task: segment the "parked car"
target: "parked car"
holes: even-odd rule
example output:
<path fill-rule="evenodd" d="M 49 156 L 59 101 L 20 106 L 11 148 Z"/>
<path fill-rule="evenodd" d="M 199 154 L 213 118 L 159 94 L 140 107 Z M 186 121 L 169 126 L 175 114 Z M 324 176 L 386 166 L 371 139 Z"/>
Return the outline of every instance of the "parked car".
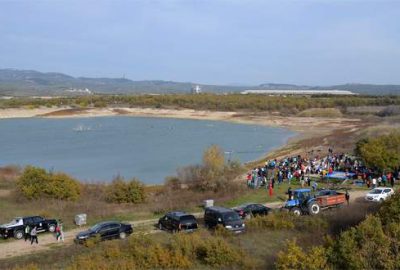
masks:
<path fill-rule="evenodd" d="M 18 239 L 22 239 L 24 236 L 26 226 L 29 225 L 31 229 L 36 226 L 38 232 L 44 232 L 48 231 L 50 232 L 54 232 L 56 227 L 57 221 L 54 219 L 46 219 L 40 216 L 29 216 L 25 217 L 20 217 L 14 218 L 11 222 L 6 224 L 0 225 L 0 236 L 5 239 L 11 237 Z"/>
<path fill-rule="evenodd" d="M 185 212 L 181 212 L 175 211 L 177 212 L 170 212 L 166 214 L 166 215 L 159 219 L 158 226 L 160 230 L 164 229 L 169 230 L 173 232 L 177 232 L 182 231 L 191 232 L 197 229 L 198 227 L 198 223 L 195 217 L 192 215 Z"/>
<path fill-rule="evenodd" d="M 105 221 L 107 222 L 102 222 L 95 225 L 89 229 L 85 231 L 81 232 L 76 235 L 75 242 L 79 243 L 83 243 L 87 240 L 91 238 L 98 237 L 102 240 L 109 240 L 118 238 L 123 239 L 133 233 L 133 229 L 131 224 L 126 224 L 118 222 L 112 221 Z"/>
<path fill-rule="evenodd" d="M 251 216 L 264 215 L 268 215 L 268 214 L 271 210 L 271 209 L 261 204 L 250 203 L 246 203 L 232 209 L 237 212 L 242 219 L 249 218 L 253 217 Z"/>
<path fill-rule="evenodd" d="M 237 212 L 231 209 L 222 207 L 208 207 L 205 209 L 204 218 L 205 226 L 208 228 L 214 228 L 219 225 L 220 225 L 229 230 L 233 232 L 238 233 L 244 232 L 245 228 L 245 224 Z"/>
<path fill-rule="evenodd" d="M 377 187 L 379 188 L 375 188 L 367 193 L 365 196 L 365 200 L 367 201 L 376 202 L 382 202 L 389 198 L 390 198 L 390 196 L 394 194 L 394 190 L 392 188 L 384 187 Z"/>

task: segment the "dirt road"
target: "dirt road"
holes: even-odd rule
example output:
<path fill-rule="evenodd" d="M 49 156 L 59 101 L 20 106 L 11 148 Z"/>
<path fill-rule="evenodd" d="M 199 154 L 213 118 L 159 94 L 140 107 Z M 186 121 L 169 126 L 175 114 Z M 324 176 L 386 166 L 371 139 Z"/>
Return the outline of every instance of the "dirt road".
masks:
<path fill-rule="evenodd" d="M 68 231 L 64 233 L 65 238 L 65 242 L 57 242 L 54 234 L 49 233 L 39 234 L 39 244 L 37 245 L 35 244 L 31 245 L 30 242 L 22 240 L 10 240 L 0 244 L 0 260 L 18 256 L 20 256 L 38 252 L 52 249 L 53 248 L 61 248 L 66 245 L 71 245 L 77 233 L 86 229 L 85 227 L 81 227 Z M 137 228 L 146 226 L 150 226 L 157 223 L 159 219 L 148 219 L 150 220 L 133 221 L 128 223 L 133 225 L 134 228 Z M 350 193 L 352 202 L 363 197 L 366 191 L 353 191 Z M 282 206 L 283 202 L 273 202 L 266 205 L 271 208 L 278 208 Z M 149 228 L 145 233 L 157 233 L 162 231 Z M 200 217 L 204 214 L 202 213 L 194 213 L 195 216 Z"/>

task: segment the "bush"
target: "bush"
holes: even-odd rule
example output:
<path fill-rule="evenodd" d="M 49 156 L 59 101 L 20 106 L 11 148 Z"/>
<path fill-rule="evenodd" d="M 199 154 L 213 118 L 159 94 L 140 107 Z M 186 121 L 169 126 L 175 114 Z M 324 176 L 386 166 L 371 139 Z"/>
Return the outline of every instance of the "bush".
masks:
<path fill-rule="evenodd" d="M 218 146 L 214 145 L 205 150 L 203 156 L 203 164 L 199 165 L 189 166 L 178 169 L 178 175 L 175 181 L 186 184 L 189 189 L 196 191 L 211 191 L 216 192 L 232 188 L 236 189 L 235 184 L 232 179 L 242 172 L 242 167 L 240 163 L 234 161 L 227 164 L 225 164 L 223 151 Z"/>
<path fill-rule="evenodd" d="M 367 166 L 371 168 L 377 168 L 382 172 L 388 170 L 392 171 L 400 167 L 400 132 L 394 132 L 388 135 L 385 135 L 374 138 L 370 138 L 361 140 L 356 144 L 356 152 L 360 154 L 361 157 Z"/>
<path fill-rule="evenodd" d="M 276 213 L 270 214 L 266 216 L 257 216 L 251 219 L 246 223 L 248 231 L 249 230 L 272 229 L 276 230 L 283 229 L 293 229 L 295 226 L 294 220 L 294 216 L 287 213 L 282 212 L 280 213 Z"/>
<path fill-rule="evenodd" d="M 128 182 L 125 182 L 121 177 L 117 177 L 117 178 L 113 180 L 111 184 L 107 188 L 106 195 L 106 199 L 108 202 L 119 203 L 139 203 L 144 202 L 145 198 L 145 192 L 144 185 L 140 181 L 135 178 Z"/>
<path fill-rule="evenodd" d="M 390 116 L 400 115 L 400 107 L 398 106 L 388 106 L 381 110 L 375 114 L 381 117 L 385 117 Z"/>
<path fill-rule="evenodd" d="M 276 268 L 279 270 L 289 270 L 293 269 L 306 270 L 312 270 L 327 269 L 328 267 L 326 253 L 326 249 L 320 246 L 314 247 L 307 253 L 303 251 L 303 249 L 297 245 L 296 240 L 288 241 L 286 250 L 278 253 L 278 257 L 276 263 Z"/>
<path fill-rule="evenodd" d="M 212 267 L 219 267 L 223 266 L 236 265 L 240 264 L 242 258 L 242 254 L 239 249 L 235 249 L 229 244 L 221 238 L 216 237 L 206 239 L 202 245 L 198 246 L 196 251 L 198 259 L 208 265 Z"/>
<path fill-rule="evenodd" d="M 311 108 L 313 109 L 308 109 L 300 112 L 300 113 L 297 114 L 297 116 L 302 117 L 320 117 L 335 118 L 339 118 L 343 116 L 340 110 L 335 108 Z"/>
<path fill-rule="evenodd" d="M 17 182 L 17 188 L 26 198 L 31 199 L 36 199 L 44 197 L 66 200 L 77 200 L 79 197 L 81 189 L 79 182 L 67 175 L 63 173 L 49 173 L 44 169 L 31 166 L 27 166 L 19 178 Z"/>

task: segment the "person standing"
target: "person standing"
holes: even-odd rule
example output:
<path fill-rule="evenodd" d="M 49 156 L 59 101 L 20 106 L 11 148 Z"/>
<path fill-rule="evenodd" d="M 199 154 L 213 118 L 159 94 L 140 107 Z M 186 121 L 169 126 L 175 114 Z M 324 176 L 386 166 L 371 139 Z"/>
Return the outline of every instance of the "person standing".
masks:
<path fill-rule="evenodd" d="M 272 181 L 270 181 L 269 186 L 269 196 L 272 197 L 273 195 L 273 186 Z"/>
<path fill-rule="evenodd" d="M 64 242 L 64 236 L 63 227 L 63 223 L 60 221 L 62 220 L 60 220 L 57 226 L 58 228 L 57 241 L 58 243 L 61 239 L 62 242 Z"/>
<path fill-rule="evenodd" d="M 58 221 L 55 229 L 56 238 L 57 242 L 59 242 L 60 232 L 60 224 Z"/>
<path fill-rule="evenodd" d="M 314 179 L 312 186 L 313 191 L 315 192 L 317 189 L 318 184 L 317 183 Z"/>
<path fill-rule="evenodd" d="M 288 194 L 288 200 L 291 200 L 292 198 L 292 191 L 291 187 L 289 187 L 287 192 Z"/>
<path fill-rule="evenodd" d="M 37 230 L 36 226 L 34 226 L 30 233 L 31 239 L 31 246 L 35 240 L 36 244 L 38 244 L 37 231 Z"/>
<path fill-rule="evenodd" d="M 24 230 L 25 234 L 24 237 L 26 243 L 27 239 L 31 240 L 30 237 L 30 228 L 29 223 L 25 228 L 25 232 Z"/>
<path fill-rule="evenodd" d="M 345 197 L 348 207 L 349 205 L 350 195 L 346 189 Z"/>

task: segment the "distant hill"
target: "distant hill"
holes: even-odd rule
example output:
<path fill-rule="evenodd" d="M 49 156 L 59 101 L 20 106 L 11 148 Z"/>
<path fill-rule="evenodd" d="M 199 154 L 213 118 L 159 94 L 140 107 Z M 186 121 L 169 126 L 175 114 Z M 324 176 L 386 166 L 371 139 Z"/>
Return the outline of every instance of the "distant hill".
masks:
<path fill-rule="evenodd" d="M 0 69 L 0 95 L 28 96 L 37 95 L 73 95 L 93 93 L 116 94 L 155 93 L 189 93 L 194 85 L 199 85 L 203 92 L 221 93 L 232 92 L 239 92 L 248 89 L 256 89 L 275 90 L 279 89 L 302 90 L 316 90 L 327 89 L 348 90 L 356 93 L 363 94 L 385 95 L 389 94 L 400 95 L 400 85 L 381 85 L 359 84 L 350 84 L 327 86 L 310 86 L 286 84 L 279 84 L 269 83 L 252 86 L 212 85 L 200 84 L 189 82 L 179 82 L 156 80 L 134 81 L 124 78 L 96 78 L 74 77 L 60 73 L 53 72 L 45 73 L 32 70 Z"/>

